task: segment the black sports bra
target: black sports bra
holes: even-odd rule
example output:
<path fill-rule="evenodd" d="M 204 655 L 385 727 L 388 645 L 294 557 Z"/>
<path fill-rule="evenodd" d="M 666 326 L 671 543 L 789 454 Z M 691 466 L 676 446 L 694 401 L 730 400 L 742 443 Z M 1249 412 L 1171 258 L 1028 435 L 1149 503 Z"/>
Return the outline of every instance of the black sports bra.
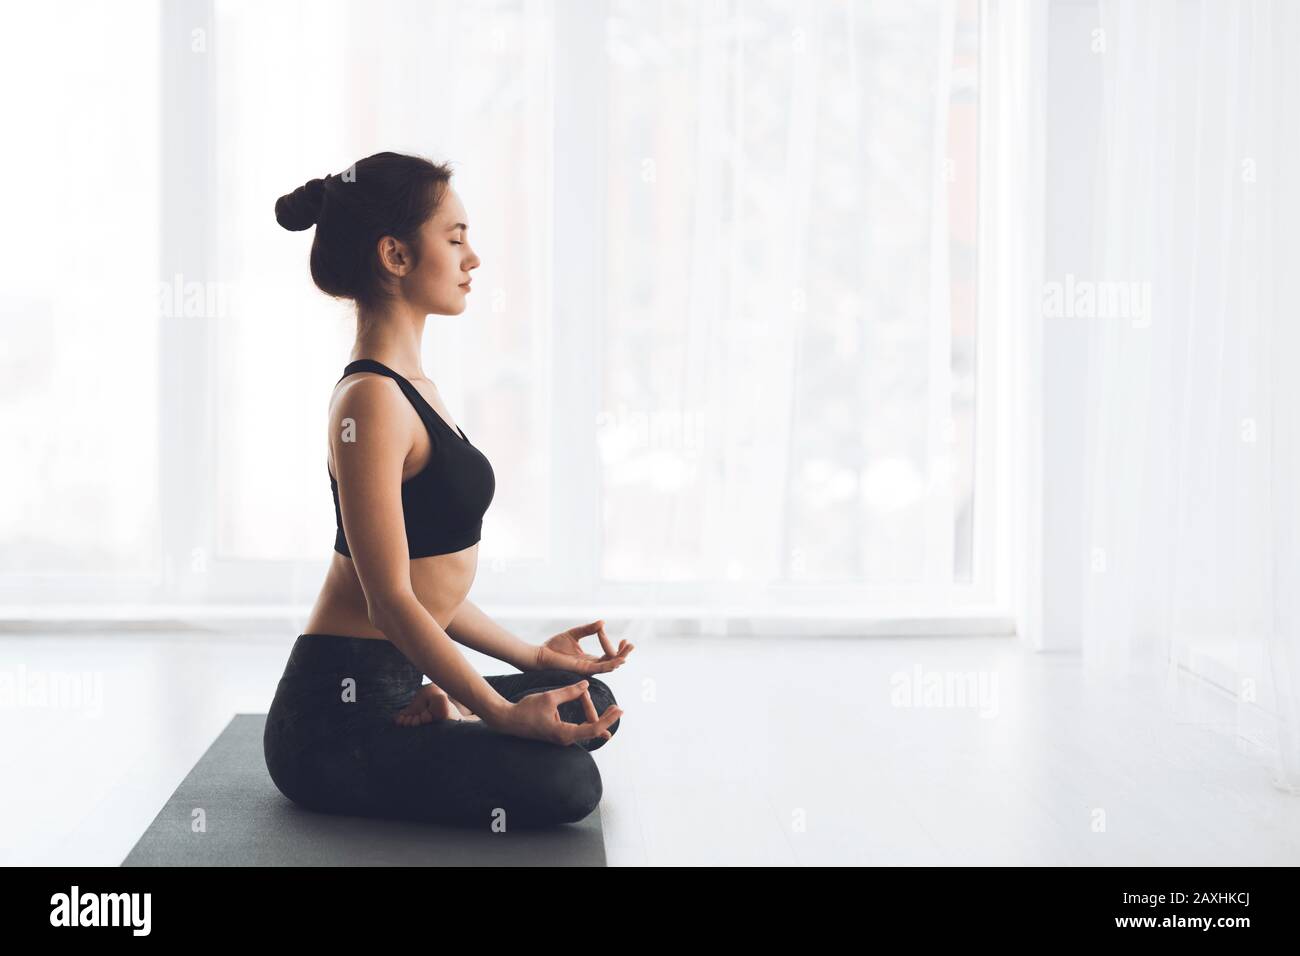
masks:
<path fill-rule="evenodd" d="M 472 446 L 462 430 L 457 434 L 408 380 L 388 367 L 372 359 L 359 359 L 347 365 L 339 381 L 358 371 L 369 371 L 386 375 L 393 379 L 412 403 L 428 431 L 431 443 L 431 454 L 428 466 L 401 484 L 401 497 L 410 558 L 452 553 L 469 547 L 480 541 L 482 518 L 494 496 L 495 476 L 490 463 L 484 454 Z M 351 558 L 344 533 L 337 482 L 327 463 L 336 517 L 335 551 Z"/>

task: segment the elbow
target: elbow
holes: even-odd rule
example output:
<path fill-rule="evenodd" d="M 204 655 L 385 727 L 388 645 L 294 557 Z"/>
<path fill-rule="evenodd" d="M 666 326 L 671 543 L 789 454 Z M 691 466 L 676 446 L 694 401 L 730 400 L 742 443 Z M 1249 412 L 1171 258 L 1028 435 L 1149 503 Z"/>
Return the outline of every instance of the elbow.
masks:
<path fill-rule="evenodd" d="M 414 595 L 396 594 L 386 594 L 367 600 L 367 607 L 368 617 L 371 625 L 384 633 L 386 637 L 393 638 L 394 624 L 400 620 L 409 601 Z"/>

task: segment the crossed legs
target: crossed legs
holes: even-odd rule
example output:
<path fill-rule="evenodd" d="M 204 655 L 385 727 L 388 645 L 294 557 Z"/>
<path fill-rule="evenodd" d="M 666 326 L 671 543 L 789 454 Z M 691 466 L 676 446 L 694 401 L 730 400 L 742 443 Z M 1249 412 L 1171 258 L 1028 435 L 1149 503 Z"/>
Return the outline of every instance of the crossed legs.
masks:
<path fill-rule="evenodd" d="M 597 738 L 566 746 L 499 733 L 480 721 L 442 720 L 408 727 L 389 723 L 371 727 L 362 743 L 367 783 L 360 813 L 486 828 L 532 827 L 580 821 L 598 805 L 604 789 L 591 752 L 608 742 Z M 484 677 L 496 690 L 513 703 L 525 696 L 587 680 L 589 694 L 599 714 L 616 701 L 608 686 L 598 679 L 559 669 Z M 579 724 L 587 722 L 581 699 L 559 705 L 560 719 Z M 618 720 L 608 730 L 617 732 Z"/>

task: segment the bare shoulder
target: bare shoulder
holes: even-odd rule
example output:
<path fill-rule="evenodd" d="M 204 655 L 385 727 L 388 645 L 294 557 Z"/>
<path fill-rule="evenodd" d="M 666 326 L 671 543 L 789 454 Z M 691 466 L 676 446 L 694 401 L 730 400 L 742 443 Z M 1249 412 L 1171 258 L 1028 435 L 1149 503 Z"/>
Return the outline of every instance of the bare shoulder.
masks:
<path fill-rule="evenodd" d="M 399 463 L 406 455 L 412 443 L 412 429 L 408 414 L 410 404 L 396 383 L 389 377 L 376 373 L 357 373 L 337 385 L 330 404 L 329 417 L 330 445 L 337 463 L 341 458 L 356 457 L 341 454 L 352 449 L 367 449 L 365 457 L 372 460 L 377 455 L 387 459 L 397 454 Z"/>
<path fill-rule="evenodd" d="M 402 496 L 403 465 L 412 447 L 411 405 L 393 380 L 383 375 L 359 374 L 353 380 L 338 384 L 330 411 L 330 446 L 338 489 L 339 515 L 356 575 L 370 607 L 387 595 L 406 594 L 412 590 Z"/>

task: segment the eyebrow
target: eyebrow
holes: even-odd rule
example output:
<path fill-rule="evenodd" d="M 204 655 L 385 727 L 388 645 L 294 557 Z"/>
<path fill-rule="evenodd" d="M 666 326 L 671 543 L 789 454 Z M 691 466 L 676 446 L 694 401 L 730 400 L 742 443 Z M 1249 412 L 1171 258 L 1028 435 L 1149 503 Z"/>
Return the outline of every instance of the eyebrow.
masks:
<path fill-rule="evenodd" d="M 448 231 L 452 231 L 458 229 L 462 229 L 467 231 L 468 228 L 466 224 L 462 223 L 455 223 L 448 227 Z"/>

